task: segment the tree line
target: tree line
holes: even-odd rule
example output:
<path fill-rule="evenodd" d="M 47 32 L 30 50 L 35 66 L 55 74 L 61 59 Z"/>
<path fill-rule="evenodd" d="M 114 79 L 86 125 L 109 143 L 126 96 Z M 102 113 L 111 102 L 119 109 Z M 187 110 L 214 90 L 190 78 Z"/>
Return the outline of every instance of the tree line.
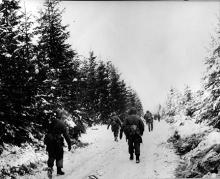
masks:
<path fill-rule="evenodd" d="M 202 122 L 206 120 L 207 124 L 220 129 L 220 18 L 218 18 L 218 22 L 217 27 L 215 33 L 211 37 L 211 41 L 210 45 L 207 49 L 207 56 L 204 61 L 204 65 L 206 66 L 206 71 L 205 71 L 201 81 L 201 87 L 198 91 L 194 92 L 187 85 L 183 93 L 174 88 L 170 89 L 167 99 L 166 104 L 163 110 L 163 113 L 168 116 L 173 116 L 177 114 L 182 110 L 183 112 L 185 109 L 185 114 L 190 117 L 194 117 L 197 122 Z"/>
<path fill-rule="evenodd" d="M 80 55 L 66 42 L 71 33 L 67 30 L 68 26 L 62 24 L 62 16 L 63 10 L 60 9 L 58 0 L 47 0 L 38 14 L 38 17 L 33 20 L 33 16 L 21 8 L 18 0 L 3 0 L 0 4 L 0 98 L 0 139 L 4 142 L 16 144 L 18 145 L 27 141 L 31 141 L 30 133 L 37 138 L 41 138 L 39 131 L 45 131 L 49 121 L 55 117 L 54 112 L 58 109 L 64 109 L 73 116 L 73 120 L 77 119 L 84 123 L 106 123 L 111 113 L 115 112 L 123 118 L 124 114 L 129 107 L 134 106 L 138 107 L 139 113 L 143 113 L 142 104 L 136 92 L 130 87 L 126 83 L 121 77 L 120 73 L 111 61 L 106 62 L 97 58 L 93 52 L 89 52 L 89 57 L 85 57 Z"/>

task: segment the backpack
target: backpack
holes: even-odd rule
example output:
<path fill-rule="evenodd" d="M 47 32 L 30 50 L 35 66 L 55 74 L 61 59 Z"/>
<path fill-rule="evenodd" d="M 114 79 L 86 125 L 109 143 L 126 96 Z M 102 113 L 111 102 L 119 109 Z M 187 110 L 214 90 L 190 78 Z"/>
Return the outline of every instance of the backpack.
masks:
<path fill-rule="evenodd" d="M 52 144 L 54 140 L 54 138 L 52 134 L 51 133 L 47 133 L 44 138 L 44 144 L 47 145 L 47 146 Z"/>
<path fill-rule="evenodd" d="M 53 134 L 51 133 L 47 133 L 44 138 L 44 144 L 47 146 L 61 145 L 60 146 L 64 145 L 64 138 L 60 135 Z"/>
<path fill-rule="evenodd" d="M 152 121 L 153 119 L 153 115 L 152 117 L 151 113 L 147 113 L 149 114 L 145 114 L 144 117 L 145 121 L 148 123 Z"/>
<path fill-rule="evenodd" d="M 139 135 L 140 133 L 140 131 L 138 127 L 136 126 L 138 125 L 131 125 L 130 128 L 130 135 L 133 136 L 137 134 Z"/>

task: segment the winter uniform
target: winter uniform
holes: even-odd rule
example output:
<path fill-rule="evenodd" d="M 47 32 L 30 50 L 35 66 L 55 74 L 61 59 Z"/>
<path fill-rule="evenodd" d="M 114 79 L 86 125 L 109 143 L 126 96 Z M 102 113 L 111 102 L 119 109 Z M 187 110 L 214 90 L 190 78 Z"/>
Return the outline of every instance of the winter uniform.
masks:
<path fill-rule="evenodd" d="M 71 138 L 76 139 L 74 140 L 79 141 L 79 137 L 81 136 L 82 130 L 81 131 L 80 126 L 76 126 L 78 125 L 75 126 L 69 131 Z"/>
<path fill-rule="evenodd" d="M 149 132 L 153 130 L 153 118 L 152 114 L 148 111 L 146 111 L 146 115 L 145 113 L 144 118 L 146 122 L 147 125 L 148 123 L 148 126 Z"/>
<path fill-rule="evenodd" d="M 135 151 L 136 158 L 136 162 L 139 163 L 140 149 L 140 143 L 142 143 L 142 137 L 144 130 L 144 124 L 140 117 L 137 115 L 136 114 L 136 109 L 135 112 L 130 112 L 128 116 L 126 117 L 122 126 L 122 128 L 120 132 L 120 138 L 122 138 L 122 133 L 124 132 L 128 140 L 128 150 L 130 155 L 130 159 L 133 160 L 133 154 Z"/>
<path fill-rule="evenodd" d="M 159 113 L 158 113 L 154 115 L 154 120 L 158 120 L 159 123 L 160 121 L 160 119 L 161 117 Z"/>
<path fill-rule="evenodd" d="M 64 141 L 63 137 L 64 137 L 68 145 L 68 148 L 70 151 L 71 147 L 71 142 L 69 137 L 67 131 L 64 121 L 63 121 L 59 119 L 54 119 L 54 121 L 50 124 L 49 129 L 44 141 L 47 147 L 48 155 L 48 166 L 49 168 L 53 168 L 54 162 L 56 159 L 57 173 L 62 175 L 65 173 L 63 172 L 62 172 L 61 168 L 63 168 L 63 158 L 64 150 L 63 152 Z"/>
<path fill-rule="evenodd" d="M 111 129 L 113 133 L 114 137 L 114 140 L 117 141 L 118 141 L 117 137 L 118 138 L 119 129 L 121 126 L 121 121 L 117 115 L 113 115 L 110 119 L 110 121 L 107 127 L 107 130 L 111 124 Z"/>

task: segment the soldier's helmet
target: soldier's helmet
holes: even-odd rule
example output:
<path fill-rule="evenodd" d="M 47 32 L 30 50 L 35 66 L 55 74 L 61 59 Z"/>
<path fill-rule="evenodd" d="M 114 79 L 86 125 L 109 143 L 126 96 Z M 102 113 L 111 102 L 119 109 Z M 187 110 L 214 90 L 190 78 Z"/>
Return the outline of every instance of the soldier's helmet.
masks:
<path fill-rule="evenodd" d="M 138 114 L 137 113 L 137 112 L 136 108 L 133 107 L 128 110 L 128 115 Z"/>
<path fill-rule="evenodd" d="M 58 108 L 56 111 L 56 115 L 58 119 L 65 119 L 63 118 L 64 114 L 64 111 L 62 109 Z"/>

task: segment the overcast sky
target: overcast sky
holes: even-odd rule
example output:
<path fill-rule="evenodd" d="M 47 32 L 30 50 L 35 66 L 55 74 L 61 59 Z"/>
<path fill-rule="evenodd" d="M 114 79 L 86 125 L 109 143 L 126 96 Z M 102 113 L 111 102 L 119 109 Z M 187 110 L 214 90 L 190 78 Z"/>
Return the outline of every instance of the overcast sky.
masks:
<path fill-rule="evenodd" d="M 171 86 L 181 90 L 187 84 L 194 90 L 199 89 L 202 75 L 205 69 L 204 60 L 206 53 L 205 47 L 209 47 L 210 37 L 214 32 L 214 28 L 216 27 L 217 17 L 220 10 L 220 2 L 216 1 L 207 2 L 199 1 L 190 2 L 178 1 L 139 1 L 104 1 L 62 1 L 62 7 L 66 8 L 63 17 L 63 24 L 69 24 L 69 29 L 71 36 L 69 41 L 74 49 L 80 54 L 88 57 L 89 51 L 93 50 L 97 56 L 104 60 L 111 60 L 122 74 L 122 78 L 134 89 L 136 90 L 143 104 L 144 110 L 154 110 L 156 106 L 164 101 Z M 26 6 L 28 10 L 35 11 L 43 1 L 35 0 L 26 0 Z"/>

